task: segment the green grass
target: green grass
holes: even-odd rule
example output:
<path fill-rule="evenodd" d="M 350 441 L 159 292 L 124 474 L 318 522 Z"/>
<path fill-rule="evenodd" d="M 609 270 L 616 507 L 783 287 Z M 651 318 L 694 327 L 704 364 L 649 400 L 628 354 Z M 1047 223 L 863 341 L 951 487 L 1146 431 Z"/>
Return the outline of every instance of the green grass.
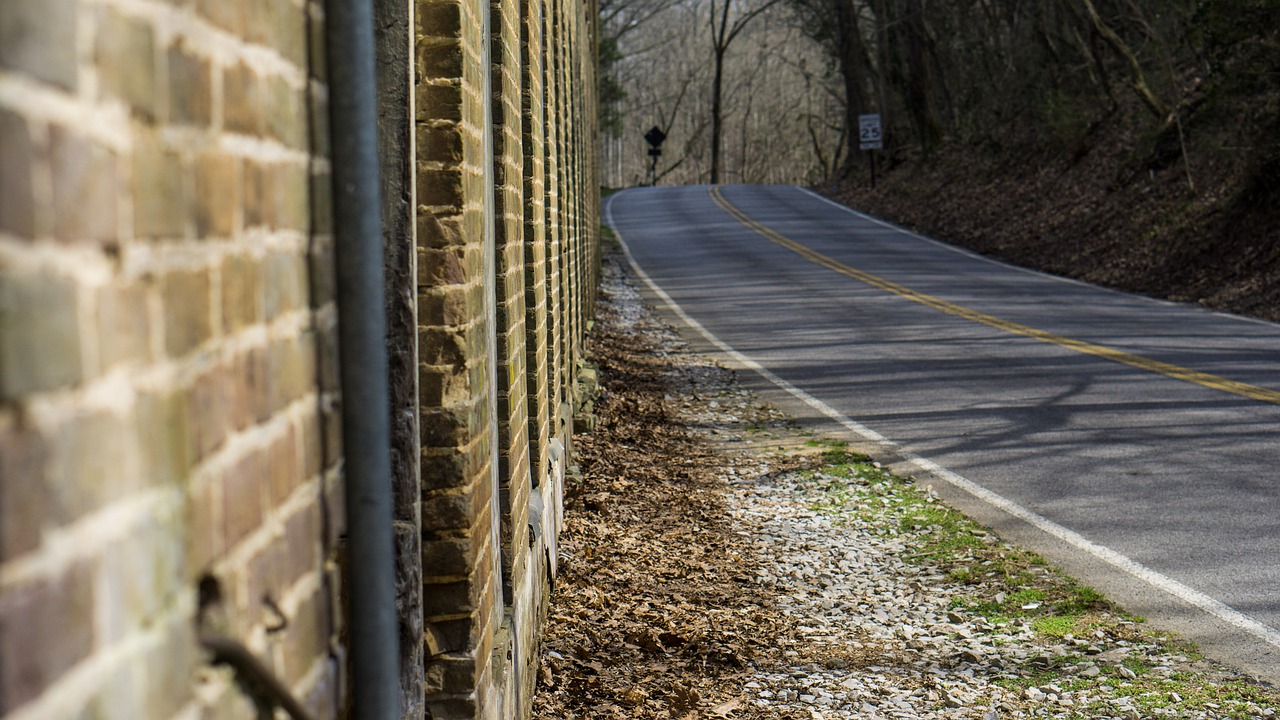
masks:
<path fill-rule="evenodd" d="M 911 481 L 895 477 L 868 456 L 851 451 L 842 443 L 816 438 L 806 444 L 820 450 L 821 465 L 800 478 L 809 489 L 820 491 L 810 510 L 833 514 L 835 522 L 854 515 L 882 535 L 896 537 L 907 545 L 903 556 L 907 561 L 936 568 L 956 590 L 949 610 L 981 618 L 996 627 L 1012 622 L 1026 623 L 1034 631 L 1036 643 L 1060 648 L 1030 661 L 996 682 L 1012 689 L 1051 687 L 1094 699 L 1054 710 L 1054 717 L 1092 718 L 1109 711 L 1102 698 L 1129 697 L 1141 717 L 1159 713 L 1176 716 L 1250 717 L 1250 706 L 1280 710 L 1280 691 L 1242 681 L 1216 681 L 1208 670 L 1169 674 L 1132 655 L 1109 661 L 1101 655 L 1107 648 L 1144 647 L 1144 655 L 1170 658 L 1170 666 L 1191 667 L 1184 661 L 1174 662 L 1173 658 L 1201 659 L 1193 646 L 1143 629 L 1142 618 L 1125 613 L 1101 593 L 1056 570 L 1040 555 L 1002 543 L 987 529 L 950 508 Z M 1084 677 L 1075 671 L 1085 663 L 1097 664 L 1099 673 Z M 1081 649 L 1063 654 L 1062 647 Z"/>

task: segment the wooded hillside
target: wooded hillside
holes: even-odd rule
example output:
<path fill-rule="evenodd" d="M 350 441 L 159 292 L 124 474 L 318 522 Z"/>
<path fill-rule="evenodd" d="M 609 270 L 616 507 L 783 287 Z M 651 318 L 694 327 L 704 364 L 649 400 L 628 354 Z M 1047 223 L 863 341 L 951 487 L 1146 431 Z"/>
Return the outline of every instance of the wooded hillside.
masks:
<path fill-rule="evenodd" d="M 643 0 L 611 0 L 617 14 L 602 27 L 619 40 L 616 77 L 627 97 L 613 101 L 626 152 L 638 157 L 616 165 L 644 169 L 644 146 L 633 128 L 655 124 L 675 130 L 656 169 L 661 182 L 789 181 L 816 184 L 856 207 L 1017 262 L 1130 290 L 1280 319 L 1280 3 L 1275 0 L 960 0 L 944 3 L 909 0 L 700 0 L 660 5 L 647 20 L 633 11 Z M 630 37 L 650 36 L 665 13 L 685 13 L 679 52 L 691 56 L 682 102 L 671 102 L 673 85 L 651 71 L 639 72 Z M 681 128 L 712 126 L 713 71 L 718 65 L 714 18 L 732 29 L 735 18 L 747 24 L 724 54 L 726 150 L 721 177 L 711 180 L 711 133 L 681 132 Z M 878 188 L 870 188 L 870 153 L 858 149 L 857 117 L 868 112 L 881 114 L 886 147 L 877 153 Z M 644 182 L 648 177 L 636 169 L 613 174 L 616 184 Z M 636 20 L 630 31 L 612 34 L 619 17 Z M 789 140 L 789 153 L 776 151 L 777 137 Z M 667 114 L 647 113 L 638 96 Z"/>

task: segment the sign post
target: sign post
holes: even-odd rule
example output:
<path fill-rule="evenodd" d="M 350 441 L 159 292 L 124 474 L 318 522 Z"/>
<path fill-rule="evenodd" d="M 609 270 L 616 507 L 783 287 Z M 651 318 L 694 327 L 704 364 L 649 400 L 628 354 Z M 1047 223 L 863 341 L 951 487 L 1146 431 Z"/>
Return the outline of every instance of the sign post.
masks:
<path fill-rule="evenodd" d="M 873 151 L 883 149 L 883 139 L 881 121 L 881 115 L 877 114 L 864 114 L 859 116 L 859 135 L 860 149 L 864 151 Z M 870 156 L 871 188 L 876 189 L 876 154 L 872 152 Z"/>
<path fill-rule="evenodd" d="M 658 159 L 662 154 L 661 145 L 667 136 L 659 127 L 654 126 L 644 135 L 644 139 L 651 146 L 648 152 L 650 159 L 650 166 L 649 170 L 650 180 L 649 185 L 652 186 L 656 184 L 656 166 Z"/>

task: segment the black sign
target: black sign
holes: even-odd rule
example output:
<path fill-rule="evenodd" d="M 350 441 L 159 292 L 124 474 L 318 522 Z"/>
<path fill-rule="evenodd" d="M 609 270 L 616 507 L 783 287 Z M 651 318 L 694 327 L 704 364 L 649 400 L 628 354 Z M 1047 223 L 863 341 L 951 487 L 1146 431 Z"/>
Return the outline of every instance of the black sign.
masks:
<path fill-rule="evenodd" d="M 661 129 L 654 125 L 645 135 L 644 138 L 649 144 L 655 148 L 659 147 L 667 137 L 665 133 Z"/>
<path fill-rule="evenodd" d="M 658 148 L 652 148 L 648 150 L 648 155 L 652 157 L 657 157 L 662 155 L 662 150 Z"/>

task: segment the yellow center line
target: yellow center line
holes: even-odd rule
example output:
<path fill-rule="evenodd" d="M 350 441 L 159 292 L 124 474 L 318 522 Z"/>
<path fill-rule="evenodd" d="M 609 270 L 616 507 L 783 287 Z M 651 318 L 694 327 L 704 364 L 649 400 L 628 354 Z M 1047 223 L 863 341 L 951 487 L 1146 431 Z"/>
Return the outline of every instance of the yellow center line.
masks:
<path fill-rule="evenodd" d="M 1280 392 L 1243 383 L 1099 345 L 1054 334 L 970 309 L 926 294 L 846 265 L 790 239 L 752 218 L 725 199 L 718 186 L 712 186 L 708 191 L 711 198 L 718 206 L 741 223 L 772 242 L 793 251 L 814 263 L 874 287 L 945 313 L 1015 334 L 1206 387 L 1269 403 L 1280 404 Z"/>

